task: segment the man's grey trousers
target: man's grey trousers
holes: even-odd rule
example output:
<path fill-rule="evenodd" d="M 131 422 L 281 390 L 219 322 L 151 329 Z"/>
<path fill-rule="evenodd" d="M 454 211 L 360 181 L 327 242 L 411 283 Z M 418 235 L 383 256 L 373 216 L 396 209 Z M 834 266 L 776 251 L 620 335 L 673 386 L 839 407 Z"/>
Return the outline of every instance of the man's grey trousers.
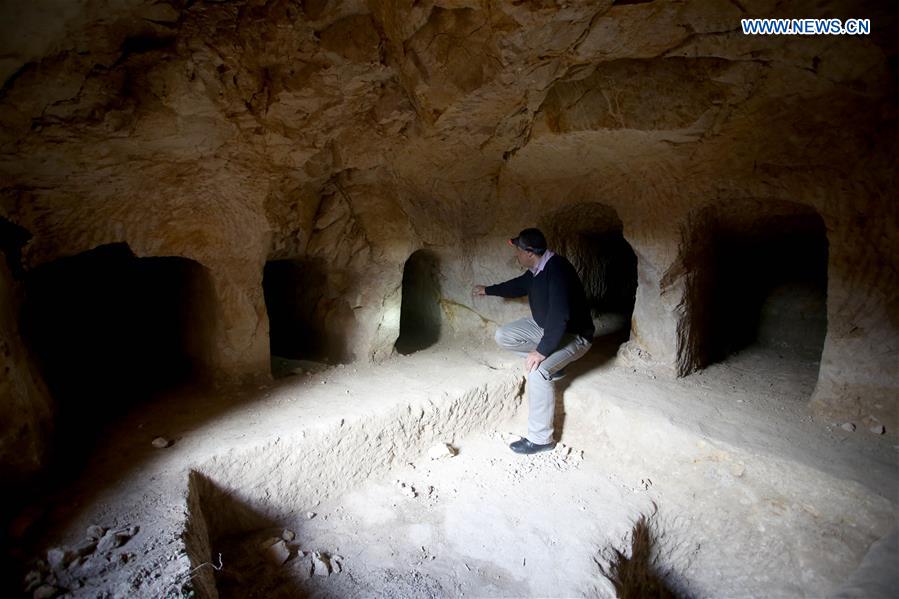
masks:
<path fill-rule="evenodd" d="M 563 367 L 586 354 L 592 345 L 592 341 L 576 335 L 566 334 L 557 350 L 550 355 L 536 368 L 527 375 L 527 383 L 529 410 L 527 438 L 533 443 L 542 445 L 553 442 L 553 426 L 555 403 L 555 384 L 554 377 Z M 535 350 L 545 331 L 531 318 L 523 318 L 500 327 L 496 332 L 495 339 L 499 346 L 525 357 L 530 351 Z"/>

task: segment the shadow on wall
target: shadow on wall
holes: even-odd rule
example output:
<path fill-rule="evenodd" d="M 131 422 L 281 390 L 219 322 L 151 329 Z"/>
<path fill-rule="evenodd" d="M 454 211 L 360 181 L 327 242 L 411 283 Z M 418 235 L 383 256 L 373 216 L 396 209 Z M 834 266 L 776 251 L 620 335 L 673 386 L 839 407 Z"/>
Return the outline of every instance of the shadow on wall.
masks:
<path fill-rule="evenodd" d="M 211 278 L 205 268 L 191 260 L 178 257 L 137 258 L 125 244 L 112 244 L 36 267 L 24 274 L 25 300 L 22 310 L 22 334 L 35 356 L 45 381 L 58 406 L 60 426 L 77 431 L 80 426 L 100 423 L 159 392 L 185 384 L 201 382 L 207 377 L 214 324 L 215 304 Z"/>
<path fill-rule="evenodd" d="M 272 374 L 277 377 L 289 374 L 297 368 L 309 369 L 310 365 L 304 362 L 320 362 L 345 363 L 353 360 L 348 344 L 348 338 L 356 323 L 352 310 L 340 293 L 333 290 L 323 261 L 312 259 L 288 259 L 268 261 L 264 267 L 263 288 L 269 322 L 270 350 L 272 358 Z"/>
<path fill-rule="evenodd" d="M 407 355 L 434 345 L 439 340 L 441 328 L 441 314 L 440 303 L 441 293 L 439 281 L 439 257 L 429 250 L 418 250 L 411 255 L 405 264 L 402 283 L 402 296 L 400 320 L 400 332 L 395 344 L 396 352 Z"/>
<path fill-rule="evenodd" d="M 722 360 L 735 353 L 752 346 L 777 349 L 780 354 L 807 360 L 820 361 L 827 325 L 826 304 L 828 245 L 823 219 L 810 207 L 790 202 L 758 202 L 749 200 L 704 209 L 691 219 L 683 266 L 687 284 L 687 333 L 678 349 L 679 374 L 683 375 Z"/>
<path fill-rule="evenodd" d="M 582 203 L 566 207 L 548 216 L 541 225 L 546 233 L 550 247 L 567 258 L 576 268 L 584 285 L 588 302 L 597 325 L 597 336 L 628 329 L 634 308 L 637 285 L 637 257 L 623 235 L 623 226 L 614 209 L 599 203 Z"/>

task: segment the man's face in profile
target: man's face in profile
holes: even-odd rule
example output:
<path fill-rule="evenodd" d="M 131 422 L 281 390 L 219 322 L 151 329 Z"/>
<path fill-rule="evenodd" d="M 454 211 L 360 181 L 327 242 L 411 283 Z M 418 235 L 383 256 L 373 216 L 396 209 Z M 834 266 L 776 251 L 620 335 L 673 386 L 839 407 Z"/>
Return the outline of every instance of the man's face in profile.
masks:
<path fill-rule="evenodd" d="M 529 268 L 533 265 L 532 260 L 533 254 L 522 249 L 516 246 L 516 257 L 518 262 L 521 266 Z"/>

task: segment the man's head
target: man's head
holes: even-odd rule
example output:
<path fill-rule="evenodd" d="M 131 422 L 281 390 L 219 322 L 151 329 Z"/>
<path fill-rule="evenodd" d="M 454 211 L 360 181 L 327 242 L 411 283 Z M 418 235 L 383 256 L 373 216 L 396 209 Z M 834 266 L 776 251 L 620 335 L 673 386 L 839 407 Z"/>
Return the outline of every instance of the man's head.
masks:
<path fill-rule="evenodd" d="M 509 240 L 509 244 L 516 248 L 516 256 L 520 265 L 530 268 L 537 266 L 541 257 L 547 250 L 547 245 L 545 237 L 539 229 L 533 228 L 528 228 L 521 231 L 518 236 Z"/>

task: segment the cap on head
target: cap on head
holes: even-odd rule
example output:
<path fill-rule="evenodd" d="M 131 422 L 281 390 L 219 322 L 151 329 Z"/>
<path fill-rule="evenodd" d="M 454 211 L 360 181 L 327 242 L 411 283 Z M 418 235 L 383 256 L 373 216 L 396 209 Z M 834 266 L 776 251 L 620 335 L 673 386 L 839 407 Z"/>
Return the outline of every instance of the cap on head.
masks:
<path fill-rule="evenodd" d="M 523 250 L 531 252 L 537 255 L 541 255 L 546 252 L 547 246 L 546 240 L 541 230 L 534 228 L 528 228 L 521 231 L 518 236 L 509 240 L 510 244 Z"/>

